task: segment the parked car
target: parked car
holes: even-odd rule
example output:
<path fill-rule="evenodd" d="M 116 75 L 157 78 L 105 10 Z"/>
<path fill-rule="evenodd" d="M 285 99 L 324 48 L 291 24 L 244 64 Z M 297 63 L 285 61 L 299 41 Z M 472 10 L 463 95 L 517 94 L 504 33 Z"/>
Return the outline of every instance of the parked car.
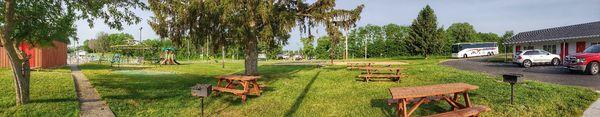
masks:
<path fill-rule="evenodd" d="M 583 53 L 580 53 L 572 55 L 567 56 L 563 65 L 569 69 L 569 70 L 574 72 L 576 71 L 580 71 L 593 75 L 598 74 L 600 67 L 599 69 L 600 55 L 600 45 L 595 45 L 590 47 L 589 47 L 584 50 Z"/>
<path fill-rule="evenodd" d="M 295 55 L 291 57 L 293 58 L 291 59 L 296 60 L 301 60 L 305 58 L 301 55 Z"/>
<path fill-rule="evenodd" d="M 536 50 L 529 50 L 517 51 L 515 54 L 514 61 L 517 65 L 518 64 L 523 67 L 531 67 L 532 65 L 547 64 L 553 65 L 556 66 L 560 65 L 560 56 L 555 54 L 552 54 L 546 51 L 542 50 Z"/>

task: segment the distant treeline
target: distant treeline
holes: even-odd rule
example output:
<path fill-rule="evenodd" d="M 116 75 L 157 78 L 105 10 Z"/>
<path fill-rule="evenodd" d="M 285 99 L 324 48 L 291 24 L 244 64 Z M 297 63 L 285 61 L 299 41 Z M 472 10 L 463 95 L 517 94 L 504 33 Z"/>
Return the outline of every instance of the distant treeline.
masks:
<path fill-rule="evenodd" d="M 382 57 L 411 56 L 420 55 L 424 56 L 431 55 L 449 55 L 451 52 L 450 46 L 455 43 L 474 42 L 498 42 L 500 46 L 499 49 L 503 53 L 504 47 L 503 42 L 515 34 L 511 31 L 506 31 L 501 37 L 497 34 L 480 32 L 476 31 L 470 23 L 455 23 L 447 28 L 442 27 L 438 27 L 435 15 L 428 6 L 419 13 L 419 17 L 413 21 L 412 26 L 405 26 L 394 24 L 388 24 L 383 26 L 373 25 L 368 25 L 355 28 L 349 31 L 347 40 L 348 46 L 348 58 L 364 58 L 366 49 L 367 57 Z M 328 52 L 332 45 L 328 36 L 323 36 L 316 39 L 304 38 L 301 39 L 304 45 L 300 52 L 306 56 L 312 56 L 321 59 L 329 59 Z M 342 37 L 335 49 L 336 53 L 336 58 L 343 58 L 345 50 L 345 37 Z M 311 40 L 316 40 L 316 47 L 312 41 Z"/>

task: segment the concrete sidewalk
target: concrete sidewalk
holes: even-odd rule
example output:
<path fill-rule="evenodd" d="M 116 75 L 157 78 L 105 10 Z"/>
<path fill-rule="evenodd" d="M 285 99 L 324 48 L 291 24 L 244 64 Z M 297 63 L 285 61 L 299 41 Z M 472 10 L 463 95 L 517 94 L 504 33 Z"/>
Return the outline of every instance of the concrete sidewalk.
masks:
<path fill-rule="evenodd" d="M 96 90 L 91 84 L 86 77 L 81 71 L 76 64 L 72 64 L 70 65 L 71 69 L 73 78 L 75 82 L 76 89 L 80 107 L 80 114 L 78 114 L 82 117 L 115 117 L 114 113 L 112 112 L 106 102 L 101 100 L 100 96 Z"/>
<path fill-rule="evenodd" d="M 595 117 L 600 116 L 600 99 L 596 100 L 584 113 L 583 116 L 586 117 Z M 600 93 L 600 91 L 595 91 L 599 93 Z"/>

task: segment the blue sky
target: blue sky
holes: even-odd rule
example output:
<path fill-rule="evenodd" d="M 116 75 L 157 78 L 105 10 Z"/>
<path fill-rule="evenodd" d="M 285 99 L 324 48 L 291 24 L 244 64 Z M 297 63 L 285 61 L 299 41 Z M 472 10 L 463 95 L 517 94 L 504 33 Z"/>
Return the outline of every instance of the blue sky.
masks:
<path fill-rule="evenodd" d="M 500 35 L 509 30 L 515 31 L 516 33 L 525 31 L 569 25 L 596 21 L 600 21 L 600 0 L 338 0 L 337 8 L 349 9 L 361 4 L 365 5 L 361 18 L 357 25 L 362 26 L 369 24 L 382 25 L 393 23 L 401 25 L 409 25 L 423 7 L 429 5 L 434 9 L 440 26 L 449 27 L 452 23 L 461 22 L 467 22 L 473 25 L 478 32 L 489 32 L 496 33 Z M 149 11 L 134 10 L 135 13 L 143 20 L 138 24 L 127 26 L 121 31 L 110 29 L 100 21 L 96 21 L 93 28 L 88 27 L 87 22 L 83 21 L 76 22 L 77 28 L 77 35 L 80 39 L 80 42 L 95 37 L 98 32 L 108 32 L 110 33 L 123 32 L 131 34 L 138 40 L 140 35 L 140 27 L 143 27 L 141 35 L 143 39 L 152 38 L 159 38 L 149 26 L 147 21 L 153 14 Z M 292 35 L 284 49 L 289 50 L 297 50 L 303 46 L 299 40 L 301 34 L 297 31 L 292 31 Z M 312 34 L 322 35 L 326 34 L 321 27 L 319 31 Z"/>

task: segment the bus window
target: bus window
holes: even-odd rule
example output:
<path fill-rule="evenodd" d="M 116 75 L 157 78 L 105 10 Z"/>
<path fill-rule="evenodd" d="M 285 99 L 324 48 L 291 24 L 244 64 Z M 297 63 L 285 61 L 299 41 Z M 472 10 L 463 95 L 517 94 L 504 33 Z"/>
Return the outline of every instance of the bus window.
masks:
<path fill-rule="evenodd" d="M 452 53 L 457 53 L 462 50 L 461 46 L 459 45 L 452 45 Z"/>

